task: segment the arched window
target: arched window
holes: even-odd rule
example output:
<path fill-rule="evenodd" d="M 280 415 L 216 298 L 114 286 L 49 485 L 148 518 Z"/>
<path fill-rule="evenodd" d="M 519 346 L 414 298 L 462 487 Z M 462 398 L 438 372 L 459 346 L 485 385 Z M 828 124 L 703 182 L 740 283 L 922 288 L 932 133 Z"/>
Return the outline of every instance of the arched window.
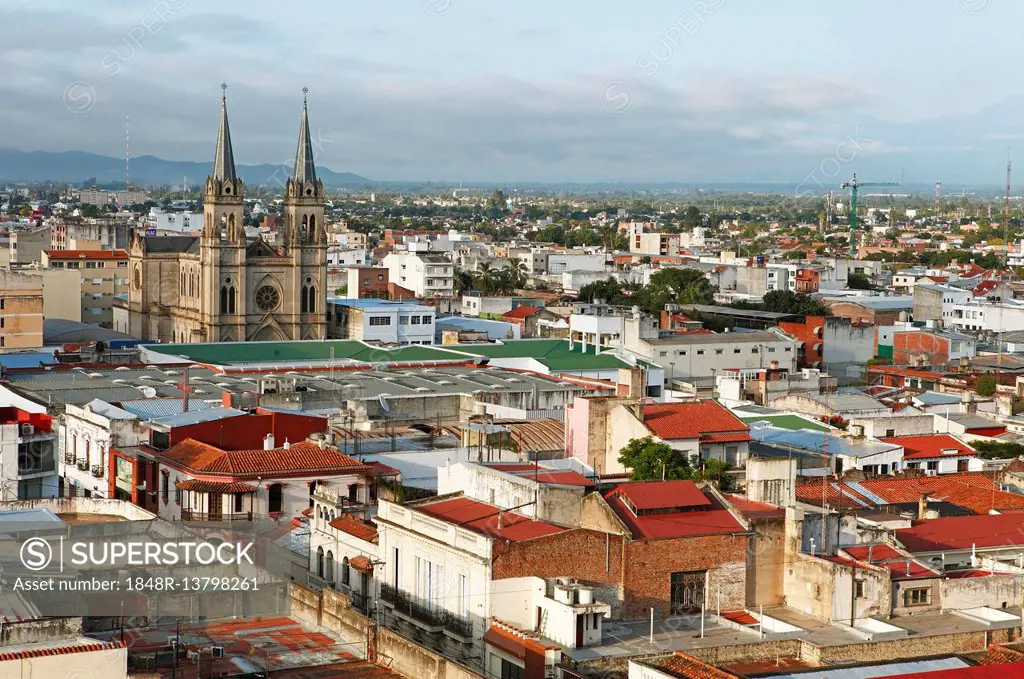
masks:
<path fill-rule="evenodd" d="M 300 305 L 302 313 L 306 313 L 310 310 L 308 304 L 308 287 L 303 286 L 301 292 L 301 303 Z"/>
<path fill-rule="evenodd" d="M 231 238 L 236 238 L 235 227 L 235 215 L 232 213 L 228 218 L 228 232 Z"/>
<path fill-rule="evenodd" d="M 180 289 L 179 291 L 181 295 L 184 295 L 186 291 L 185 282 L 185 273 L 183 270 L 181 273 Z"/>
<path fill-rule="evenodd" d="M 309 223 L 308 238 L 310 242 L 315 241 L 316 237 L 316 219 L 315 215 L 310 216 Z"/>
<path fill-rule="evenodd" d="M 307 311 L 311 313 L 316 312 L 316 290 L 315 286 L 308 286 L 308 292 Z"/>
<path fill-rule="evenodd" d="M 229 313 L 229 291 L 227 286 L 222 286 L 220 293 L 220 313 Z"/>
<path fill-rule="evenodd" d="M 334 578 L 334 557 L 333 552 L 329 550 L 326 555 L 325 566 L 325 579 L 330 582 L 333 582 Z"/>
<path fill-rule="evenodd" d="M 268 487 L 268 513 L 281 513 L 283 510 L 283 489 L 281 484 L 274 484 Z"/>
<path fill-rule="evenodd" d="M 349 561 L 348 557 L 344 557 L 342 562 L 341 569 L 341 577 L 343 585 L 348 586 L 350 581 L 349 568 Z"/>
<path fill-rule="evenodd" d="M 228 290 L 228 314 L 236 314 L 236 290 L 234 286 L 230 286 Z"/>
<path fill-rule="evenodd" d="M 317 550 L 316 574 L 320 577 L 324 577 L 324 559 L 325 555 L 322 545 Z"/>
<path fill-rule="evenodd" d="M 307 215 L 303 215 L 301 224 L 302 224 L 301 228 L 302 240 L 304 241 L 308 240 L 309 224 Z"/>

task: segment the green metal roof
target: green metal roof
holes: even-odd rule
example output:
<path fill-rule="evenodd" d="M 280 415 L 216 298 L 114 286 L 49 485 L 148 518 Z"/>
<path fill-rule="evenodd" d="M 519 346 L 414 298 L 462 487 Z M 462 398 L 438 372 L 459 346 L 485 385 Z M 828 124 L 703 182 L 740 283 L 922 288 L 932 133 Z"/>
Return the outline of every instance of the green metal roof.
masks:
<path fill-rule="evenodd" d="M 499 344 L 463 345 L 448 345 L 447 349 L 471 355 L 489 358 L 532 358 L 542 363 L 554 372 L 564 372 L 594 370 L 606 370 L 632 367 L 614 354 L 595 354 L 591 352 L 585 353 L 579 349 L 570 350 L 568 341 L 563 339 L 529 339 L 527 340 L 509 340 Z"/>
<path fill-rule="evenodd" d="M 169 356 L 211 365 L 226 365 L 252 362 L 257 363 L 319 361 L 397 362 L 408 362 L 438 360 L 458 360 L 461 356 L 424 346 L 408 346 L 392 349 L 371 346 L 359 341 L 349 340 L 325 341 L 249 342 L 189 344 L 145 345 L 145 349 Z"/>
<path fill-rule="evenodd" d="M 816 431 L 826 432 L 830 429 L 823 425 L 795 415 L 771 415 L 769 416 L 762 416 L 748 417 L 740 418 L 747 424 L 760 421 L 766 421 L 775 427 L 792 430 L 808 429 Z"/>

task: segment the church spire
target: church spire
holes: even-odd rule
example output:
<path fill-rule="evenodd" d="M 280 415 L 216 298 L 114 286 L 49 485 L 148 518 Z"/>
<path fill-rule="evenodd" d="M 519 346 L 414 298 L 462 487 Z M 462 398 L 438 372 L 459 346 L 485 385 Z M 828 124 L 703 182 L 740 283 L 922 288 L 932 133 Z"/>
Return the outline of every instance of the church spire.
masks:
<path fill-rule="evenodd" d="M 234 184 L 237 180 L 226 107 L 226 94 L 227 84 L 222 82 L 222 102 L 221 117 L 214 158 L 213 171 L 211 177 L 216 180 L 226 183 Z"/>
<path fill-rule="evenodd" d="M 301 187 L 310 182 L 316 191 L 317 182 L 311 138 L 310 137 L 306 96 L 308 92 L 308 88 L 303 87 L 304 98 L 300 126 L 299 137 L 293 176 L 294 181 Z"/>

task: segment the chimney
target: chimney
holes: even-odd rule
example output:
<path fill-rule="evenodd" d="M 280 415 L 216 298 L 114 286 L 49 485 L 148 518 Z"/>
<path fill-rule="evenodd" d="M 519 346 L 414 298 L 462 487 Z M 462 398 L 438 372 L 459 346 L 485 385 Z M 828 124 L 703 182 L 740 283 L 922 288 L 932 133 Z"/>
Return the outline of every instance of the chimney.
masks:
<path fill-rule="evenodd" d="M 287 438 L 286 438 L 283 444 L 283 449 L 285 449 L 285 450 L 289 449 L 291 444 L 290 443 Z"/>
<path fill-rule="evenodd" d="M 268 433 L 264 438 L 264 450 L 273 450 L 275 447 L 275 439 L 273 433 Z"/>
<path fill-rule="evenodd" d="M 503 517 L 504 513 L 503 511 L 499 511 L 498 515 L 497 526 L 498 530 L 502 530 L 503 528 Z"/>

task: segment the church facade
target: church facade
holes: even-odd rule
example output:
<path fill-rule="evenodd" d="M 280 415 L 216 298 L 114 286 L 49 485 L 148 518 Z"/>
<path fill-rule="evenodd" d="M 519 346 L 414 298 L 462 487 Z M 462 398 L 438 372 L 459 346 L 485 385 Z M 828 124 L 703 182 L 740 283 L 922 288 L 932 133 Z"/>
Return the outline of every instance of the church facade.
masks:
<path fill-rule="evenodd" d="M 303 105 L 294 171 L 285 188 L 281 229 L 275 247 L 260 238 L 248 240 L 243 223 L 244 185 L 236 174 L 225 97 L 222 101 L 221 116 L 212 174 L 206 180 L 204 199 L 205 224 L 201 236 L 146 236 L 136 230 L 129 245 L 128 333 L 145 340 L 166 342 L 217 342 L 315 340 L 325 339 L 326 330 L 327 235 L 324 220 L 324 187 L 316 175 L 305 99 Z"/>

